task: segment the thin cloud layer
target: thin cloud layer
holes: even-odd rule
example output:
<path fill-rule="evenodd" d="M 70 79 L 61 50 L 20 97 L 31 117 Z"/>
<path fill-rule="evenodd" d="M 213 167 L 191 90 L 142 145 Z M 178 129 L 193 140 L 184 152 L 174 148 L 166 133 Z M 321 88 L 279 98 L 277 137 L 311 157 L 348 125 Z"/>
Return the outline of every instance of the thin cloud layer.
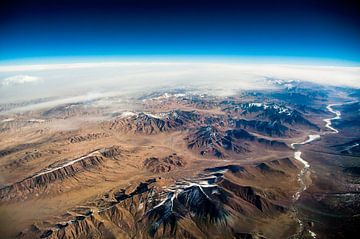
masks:
<path fill-rule="evenodd" d="M 98 63 L 93 62 L 89 63 L 60 64 L 0 66 L 0 79 L 4 79 L 1 85 L 13 87 L 0 87 L 0 103 L 50 97 L 69 98 L 87 95 L 91 92 L 102 95 L 111 92 L 121 92 L 121 94 L 137 94 L 159 89 L 183 88 L 196 89 L 205 93 L 217 95 L 231 95 L 240 90 L 254 90 L 271 89 L 276 87 L 267 81 L 269 79 L 306 81 L 325 85 L 351 87 L 360 88 L 360 67 L 322 66 L 291 65 L 277 64 L 250 64 L 234 62 L 229 63 L 199 62 L 106 62 Z M 38 84 L 28 84 L 24 87 L 20 86 L 27 83 L 40 81 Z"/>
<path fill-rule="evenodd" d="M 83 69 L 102 68 L 106 71 L 106 70 L 114 68 L 121 68 L 128 67 L 132 69 L 136 68 L 139 70 L 153 67 L 155 72 L 158 72 L 159 68 L 177 67 L 181 67 L 186 70 L 191 69 L 194 67 L 199 68 L 211 69 L 213 67 L 225 70 L 229 73 L 243 73 L 247 75 L 249 74 L 255 76 L 265 76 L 283 79 L 294 79 L 314 82 L 315 83 L 341 86 L 356 87 L 360 87 L 360 67 L 325 66 L 297 65 L 271 64 L 257 64 L 235 63 L 223 63 L 189 62 L 98 62 L 100 63 L 93 62 L 89 63 L 50 64 L 32 65 L 18 65 L 0 66 L 0 73 L 29 72 L 38 72 L 56 70 L 79 70 Z M 19 76 L 9 77 L 9 81 L 20 82 L 35 81 L 36 77 L 24 75 L 17 75 Z M 172 74 L 176 74 L 175 70 Z"/>
<path fill-rule="evenodd" d="M 35 82 L 39 81 L 40 79 L 39 77 L 27 75 L 17 75 L 9 77 L 8 77 L 3 80 L 2 83 L 3 86 L 7 86 L 23 84 Z"/>

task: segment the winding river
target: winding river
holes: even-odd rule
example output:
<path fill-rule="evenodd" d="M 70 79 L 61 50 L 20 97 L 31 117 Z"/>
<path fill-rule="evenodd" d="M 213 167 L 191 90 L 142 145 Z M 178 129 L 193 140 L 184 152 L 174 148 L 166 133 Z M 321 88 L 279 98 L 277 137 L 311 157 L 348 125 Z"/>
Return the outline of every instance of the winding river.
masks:
<path fill-rule="evenodd" d="M 217 187 L 213 184 L 212 180 L 216 180 L 216 176 L 210 174 L 205 176 L 209 178 L 198 179 L 194 179 L 190 181 L 184 181 L 178 182 L 174 185 L 166 190 L 167 194 L 159 204 L 151 210 L 156 210 L 158 207 L 168 205 L 170 211 L 173 207 L 173 202 L 175 198 L 185 190 L 192 187 L 198 187 L 202 191 L 204 195 L 208 197 L 203 188 L 208 187 Z M 303 192 L 307 189 L 306 180 L 305 182 L 306 176 L 310 174 L 310 164 L 306 160 L 301 157 L 302 153 L 300 149 L 302 145 L 308 144 L 321 138 L 321 135 L 316 134 L 308 135 L 307 139 L 302 142 L 296 143 L 292 143 L 291 147 L 294 151 L 294 158 L 303 164 L 304 166 L 298 175 L 298 181 L 300 185 L 299 189 L 293 196 L 294 203 L 298 200 Z M 322 120 L 326 123 L 325 127 L 331 131 L 323 133 L 325 134 L 330 133 L 338 133 L 339 131 L 332 127 L 332 120 L 336 120 L 340 119 L 341 113 L 337 111 L 332 108 L 334 106 L 341 105 L 343 104 L 330 104 L 325 108 L 336 116 Z M 300 226 L 298 232 L 294 236 L 296 239 L 304 230 L 304 223 L 299 219 L 297 219 Z M 316 238 L 316 234 L 310 230 L 307 232 L 314 238 Z M 225 172 L 217 172 L 217 174 L 220 174 Z"/>
<path fill-rule="evenodd" d="M 303 164 L 304 166 L 303 168 L 298 175 L 298 181 L 300 185 L 300 187 L 297 192 L 293 195 L 293 200 L 296 201 L 300 198 L 301 194 L 307 189 L 306 181 L 305 183 L 306 175 L 311 172 L 309 171 L 310 165 L 308 162 L 301 157 L 302 152 L 298 149 L 303 145 L 308 144 L 316 140 L 318 140 L 322 137 L 319 135 L 308 135 L 308 137 L 305 141 L 298 143 L 292 143 L 290 148 L 294 149 L 294 158 Z M 330 112 L 334 114 L 335 114 L 335 116 L 331 118 L 327 118 L 323 120 L 326 124 L 325 125 L 326 128 L 330 130 L 330 131 L 323 134 L 332 133 L 339 133 L 339 131 L 332 126 L 332 121 L 341 119 L 341 112 L 337 110 L 335 110 L 331 107 L 352 103 L 353 102 L 348 102 L 350 103 L 336 104 L 331 104 L 327 105 L 326 109 Z M 297 219 L 300 225 L 299 232 L 300 234 L 304 229 L 303 222 L 299 219 Z M 314 238 L 316 238 L 316 233 L 315 233 L 310 230 L 308 230 L 309 234 Z"/>
<path fill-rule="evenodd" d="M 302 192 L 306 190 L 307 187 L 304 181 L 304 178 L 306 174 L 310 167 L 310 164 L 305 160 L 301 157 L 302 152 L 299 149 L 301 145 L 309 144 L 310 143 L 316 140 L 318 140 L 322 137 L 319 135 L 308 135 L 308 137 L 305 141 L 298 143 L 292 143 L 290 148 L 294 149 L 294 158 L 299 161 L 304 165 L 304 167 L 301 171 L 298 176 L 298 180 L 299 180 L 301 186 L 299 190 L 295 193 L 294 197 L 294 201 L 298 200 Z M 338 133 L 339 131 L 332 126 L 332 121 L 341 119 L 341 112 L 333 109 L 332 107 L 336 106 L 343 105 L 343 104 L 330 104 L 325 108 L 331 113 L 335 114 L 335 116 L 331 118 L 327 118 L 323 120 L 326 124 L 325 127 L 329 129 L 331 131 L 326 133 Z M 344 103 L 344 104 L 348 104 L 349 103 Z"/>

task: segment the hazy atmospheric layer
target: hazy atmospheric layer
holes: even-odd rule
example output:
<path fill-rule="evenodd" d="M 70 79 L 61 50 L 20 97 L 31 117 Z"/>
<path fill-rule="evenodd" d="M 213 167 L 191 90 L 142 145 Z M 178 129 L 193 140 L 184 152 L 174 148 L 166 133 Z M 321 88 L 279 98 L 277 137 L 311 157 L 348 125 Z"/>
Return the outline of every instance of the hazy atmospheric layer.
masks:
<path fill-rule="evenodd" d="M 17 101 L 23 101 L 45 97 L 58 97 L 62 98 L 53 104 L 64 103 L 95 99 L 101 97 L 122 94 L 132 94 L 152 90 L 167 88 L 197 88 L 203 92 L 218 95 L 226 95 L 233 94 L 236 90 L 263 89 L 270 89 L 275 86 L 267 81 L 271 79 L 284 80 L 308 81 L 322 84 L 360 88 L 360 67 L 320 66 L 265 64 L 184 62 L 104 62 L 102 63 L 82 63 L 35 65 L 6 65 L 0 66 L 0 102 L 5 103 Z"/>

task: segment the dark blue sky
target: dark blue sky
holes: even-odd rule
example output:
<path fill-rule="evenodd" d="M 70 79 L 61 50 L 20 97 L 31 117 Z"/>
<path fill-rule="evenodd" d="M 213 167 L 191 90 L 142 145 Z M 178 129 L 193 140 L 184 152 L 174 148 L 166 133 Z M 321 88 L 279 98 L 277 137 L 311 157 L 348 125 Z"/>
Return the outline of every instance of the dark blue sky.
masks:
<path fill-rule="evenodd" d="M 0 61 L 39 57 L 128 56 L 160 55 L 173 56 L 205 56 L 274 57 L 298 57 L 330 59 L 360 62 L 360 31 L 359 8 L 350 1 L 318 1 L 314 0 L 290 1 L 271 0 L 235 1 L 226 0 L 218 1 L 192 0 L 143 1 L 139 0 L 115 1 L 36 0 L 23 1 L 10 0 L 0 4 Z"/>

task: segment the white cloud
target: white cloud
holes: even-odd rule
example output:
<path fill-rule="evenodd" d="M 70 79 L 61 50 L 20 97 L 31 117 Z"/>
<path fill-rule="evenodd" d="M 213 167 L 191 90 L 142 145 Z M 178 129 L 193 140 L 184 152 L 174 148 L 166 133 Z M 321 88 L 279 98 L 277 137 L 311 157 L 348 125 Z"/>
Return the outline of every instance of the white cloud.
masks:
<path fill-rule="evenodd" d="M 190 74 L 199 78 L 206 76 L 209 78 L 222 78 L 221 83 L 226 83 L 226 81 L 235 78 L 241 78 L 244 84 L 248 79 L 250 84 L 253 78 L 270 77 L 282 79 L 294 79 L 313 82 L 321 84 L 341 86 L 360 87 L 360 67 L 356 67 L 308 65 L 295 65 L 255 63 L 223 62 L 171 62 L 100 62 L 80 63 L 58 64 L 30 65 L 16 65 L 0 66 L 0 73 L 13 72 L 24 73 L 36 71 L 43 72 L 60 70 L 64 72 L 69 71 L 73 72 L 74 70 L 86 72 L 87 69 L 101 69 L 105 72 L 117 69 L 121 70 L 120 74 L 126 78 L 136 73 L 138 77 L 140 73 L 144 73 L 143 77 L 150 79 L 152 75 L 156 75 L 164 77 L 171 75 L 170 78 L 178 78 L 182 74 Z M 19 75 L 5 79 L 3 85 L 15 83 L 19 84 L 39 80 L 35 76 Z M 226 75 L 227 78 L 221 77 Z"/>
<path fill-rule="evenodd" d="M 35 82 L 39 81 L 41 79 L 38 77 L 26 75 L 16 75 L 14 76 L 13 76 L 6 78 L 2 81 L 2 85 L 5 86 L 15 85 L 28 83 Z"/>
<path fill-rule="evenodd" d="M 42 98 L 49 98 L 79 100 L 75 97 L 81 96 L 81 100 L 89 100 L 100 97 L 111 92 L 117 92 L 124 96 L 134 97 L 154 90 L 178 88 L 196 90 L 203 93 L 217 95 L 231 95 L 241 90 L 252 90 L 271 89 L 276 87 L 268 82 L 269 78 L 280 80 L 293 80 L 313 82 L 325 85 L 355 87 L 360 89 L 360 66 L 334 66 L 277 64 L 228 62 L 170 62 L 113 62 L 35 65 L 11 66 L 0 66 L 0 87 L 0 103 L 4 103 Z M 23 87 L 5 87 L 24 83 Z M 102 95 L 92 94 L 88 92 L 95 92 Z M 39 81 L 40 80 L 42 84 L 33 84 Z"/>

